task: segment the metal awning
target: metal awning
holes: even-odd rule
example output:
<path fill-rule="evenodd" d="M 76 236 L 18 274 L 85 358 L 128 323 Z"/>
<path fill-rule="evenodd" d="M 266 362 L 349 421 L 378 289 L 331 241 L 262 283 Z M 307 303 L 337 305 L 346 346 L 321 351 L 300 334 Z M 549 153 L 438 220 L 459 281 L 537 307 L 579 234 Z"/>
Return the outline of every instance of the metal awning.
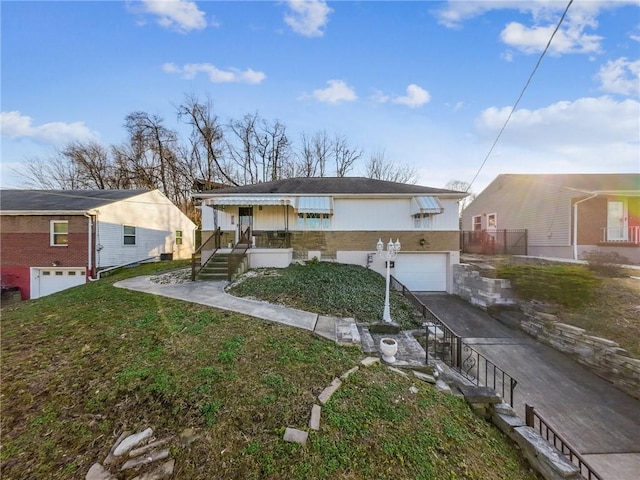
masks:
<path fill-rule="evenodd" d="M 298 213 L 309 213 L 332 214 L 333 212 L 332 197 L 299 197 L 297 200 L 297 209 Z"/>
<path fill-rule="evenodd" d="M 412 215 L 425 214 L 438 214 L 443 213 L 444 209 L 436 197 L 428 196 L 424 196 L 420 197 L 412 197 Z"/>
<path fill-rule="evenodd" d="M 241 206 L 264 205 L 292 205 L 291 197 L 273 196 L 234 196 L 230 195 L 228 196 L 224 196 L 211 198 L 206 201 L 207 205 L 224 206 Z"/>

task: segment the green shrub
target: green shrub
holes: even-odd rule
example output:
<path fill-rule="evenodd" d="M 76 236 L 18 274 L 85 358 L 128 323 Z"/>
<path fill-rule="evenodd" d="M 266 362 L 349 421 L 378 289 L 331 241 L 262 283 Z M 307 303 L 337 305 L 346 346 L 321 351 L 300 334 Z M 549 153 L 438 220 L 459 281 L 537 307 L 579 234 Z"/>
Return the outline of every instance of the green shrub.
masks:
<path fill-rule="evenodd" d="M 592 300 L 595 290 L 600 282 L 593 272 L 582 266 L 553 265 L 549 266 L 533 265 L 508 265 L 497 268 L 497 277 L 511 280 L 514 291 L 518 297 L 524 300 L 535 300 L 570 307 L 576 307 Z"/>

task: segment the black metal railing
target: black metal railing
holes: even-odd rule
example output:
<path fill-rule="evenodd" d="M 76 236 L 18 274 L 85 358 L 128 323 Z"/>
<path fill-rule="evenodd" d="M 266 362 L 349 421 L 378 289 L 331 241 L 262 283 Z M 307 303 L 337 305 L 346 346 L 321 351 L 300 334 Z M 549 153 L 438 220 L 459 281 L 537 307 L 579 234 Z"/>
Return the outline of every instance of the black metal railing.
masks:
<path fill-rule="evenodd" d="M 195 281 L 198 273 L 207 262 L 215 253 L 220 248 L 222 232 L 219 226 L 210 237 L 192 254 L 191 263 L 191 280 Z M 207 257 L 203 259 L 203 251 Z"/>
<path fill-rule="evenodd" d="M 425 363 L 428 364 L 430 355 L 446 364 L 464 376 L 475 385 L 481 385 L 489 387 L 500 393 L 503 399 L 513 406 L 514 392 L 518 382 L 511 376 L 479 352 L 464 342 L 462 337 L 458 335 L 450 328 L 425 305 L 408 289 L 391 275 L 391 286 L 396 290 L 402 293 L 421 313 L 424 321 L 425 331 Z"/>
<path fill-rule="evenodd" d="M 498 230 L 490 230 L 461 231 L 460 244 L 463 253 L 474 253 L 490 255 L 504 254 L 517 255 L 527 255 L 528 251 L 528 233 L 526 229 Z"/>
<path fill-rule="evenodd" d="M 601 476 L 582 458 L 580 454 L 563 439 L 532 406 L 525 404 L 525 421 L 526 425 L 538 431 L 541 436 L 562 454 L 568 458 L 571 462 L 579 468 L 581 476 L 588 480 L 603 480 Z"/>

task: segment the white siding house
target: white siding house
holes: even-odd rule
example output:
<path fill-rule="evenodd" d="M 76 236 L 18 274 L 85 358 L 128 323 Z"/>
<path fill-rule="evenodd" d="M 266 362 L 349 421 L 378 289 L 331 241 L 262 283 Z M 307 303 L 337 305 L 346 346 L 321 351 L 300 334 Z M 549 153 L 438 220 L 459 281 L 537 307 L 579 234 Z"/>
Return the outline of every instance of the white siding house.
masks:
<path fill-rule="evenodd" d="M 461 192 L 361 178 L 342 177 L 338 178 L 297 178 L 198 193 L 193 196 L 201 201 L 203 237 L 219 235 L 222 248 L 247 243 L 250 267 L 255 268 L 268 266 L 283 267 L 296 260 L 302 261 L 314 258 L 363 265 L 381 273 L 385 273 L 385 262 L 376 254 L 376 243 L 381 238 L 386 244 L 391 237 L 400 240 L 402 248 L 391 273 L 407 287 L 416 291 L 452 291 L 452 265 L 459 262 L 459 230 L 458 203 L 466 194 Z"/>

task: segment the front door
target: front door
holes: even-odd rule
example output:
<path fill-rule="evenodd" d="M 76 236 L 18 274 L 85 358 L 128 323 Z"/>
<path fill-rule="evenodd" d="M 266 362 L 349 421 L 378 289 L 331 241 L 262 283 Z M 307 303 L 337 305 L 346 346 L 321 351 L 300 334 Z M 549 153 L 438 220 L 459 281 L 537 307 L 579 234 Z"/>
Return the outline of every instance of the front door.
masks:
<path fill-rule="evenodd" d="M 626 206 L 624 201 L 609 201 L 608 204 L 607 227 L 607 241 L 623 241 L 627 240 L 627 223 Z"/>
<path fill-rule="evenodd" d="M 238 227 L 239 231 L 238 238 L 238 243 L 246 244 L 250 244 L 252 226 L 253 222 L 253 207 L 239 207 L 238 216 Z"/>

